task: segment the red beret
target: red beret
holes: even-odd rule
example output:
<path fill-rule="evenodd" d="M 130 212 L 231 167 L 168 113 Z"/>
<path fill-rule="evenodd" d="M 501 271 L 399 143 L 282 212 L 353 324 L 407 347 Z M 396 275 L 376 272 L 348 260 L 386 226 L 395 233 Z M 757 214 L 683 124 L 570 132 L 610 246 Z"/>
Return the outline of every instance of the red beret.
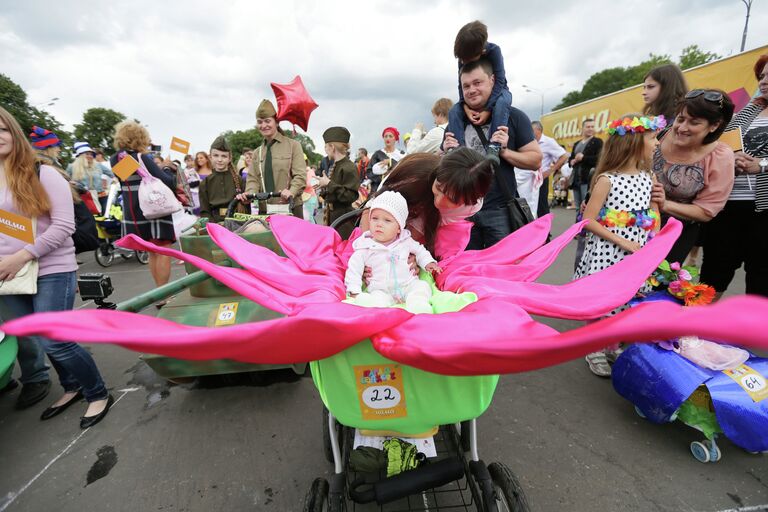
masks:
<path fill-rule="evenodd" d="M 398 131 L 395 127 L 388 127 L 384 129 L 382 133 L 382 138 L 387 132 L 391 132 L 394 136 L 396 141 L 399 141 L 400 135 Z"/>

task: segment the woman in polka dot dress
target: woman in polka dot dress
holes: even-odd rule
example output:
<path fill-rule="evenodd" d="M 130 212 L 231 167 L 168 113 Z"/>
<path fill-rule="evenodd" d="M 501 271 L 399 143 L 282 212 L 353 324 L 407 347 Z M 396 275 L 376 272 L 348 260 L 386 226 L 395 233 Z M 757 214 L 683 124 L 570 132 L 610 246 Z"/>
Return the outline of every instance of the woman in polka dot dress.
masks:
<path fill-rule="evenodd" d="M 652 196 L 652 191 L 655 178 L 649 169 L 653 151 L 656 144 L 655 134 L 667 124 L 663 117 L 640 117 L 636 115 L 628 115 L 609 123 L 607 130 L 609 137 L 605 144 L 590 187 L 591 193 L 582 217 L 590 221 L 585 227 L 587 233 L 585 250 L 576 268 L 574 280 L 608 268 L 641 248 L 660 227 L 659 209 Z M 585 358 L 594 374 L 605 377 L 610 376 L 611 371 L 605 350 L 590 354 Z"/>

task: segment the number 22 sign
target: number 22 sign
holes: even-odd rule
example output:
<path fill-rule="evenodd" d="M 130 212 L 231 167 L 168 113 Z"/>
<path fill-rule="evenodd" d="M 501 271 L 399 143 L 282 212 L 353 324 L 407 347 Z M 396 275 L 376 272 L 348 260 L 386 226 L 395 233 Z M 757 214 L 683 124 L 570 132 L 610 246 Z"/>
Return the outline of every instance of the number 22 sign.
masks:
<path fill-rule="evenodd" d="M 380 419 L 406 417 L 407 413 L 404 386 L 401 366 L 397 364 L 386 364 L 373 366 L 354 366 L 357 390 L 363 419 Z"/>

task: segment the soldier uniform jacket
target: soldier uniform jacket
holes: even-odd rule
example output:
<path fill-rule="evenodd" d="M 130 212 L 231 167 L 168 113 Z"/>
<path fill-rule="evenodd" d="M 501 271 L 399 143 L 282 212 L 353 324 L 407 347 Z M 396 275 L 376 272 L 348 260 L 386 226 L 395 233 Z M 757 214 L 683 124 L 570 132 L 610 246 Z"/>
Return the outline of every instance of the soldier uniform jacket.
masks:
<path fill-rule="evenodd" d="M 226 213 L 226 209 L 237 193 L 232 173 L 228 170 L 224 171 L 214 171 L 206 178 L 201 183 L 199 187 L 200 213 L 200 217 L 207 217 L 214 222 L 219 222 L 225 219 Z"/>
<path fill-rule="evenodd" d="M 353 202 L 358 199 L 359 177 L 355 164 L 350 161 L 347 156 L 335 163 L 329 180 L 331 180 L 325 188 L 324 199 L 336 208 L 350 207 Z"/>
<path fill-rule="evenodd" d="M 301 195 L 306 185 L 306 167 L 301 145 L 296 141 L 285 136 L 278 132 L 274 138 L 274 142 L 271 147 L 272 169 L 276 192 L 286 189 L 290 191 L 294 199 L 294 206 L 302 205 Z M 263 171 L 267 152 L 266 140 L 255 152 L 253 160 L 248 170 L 245 191 L 247 193 L 255 193 L 265 191 Z"/>

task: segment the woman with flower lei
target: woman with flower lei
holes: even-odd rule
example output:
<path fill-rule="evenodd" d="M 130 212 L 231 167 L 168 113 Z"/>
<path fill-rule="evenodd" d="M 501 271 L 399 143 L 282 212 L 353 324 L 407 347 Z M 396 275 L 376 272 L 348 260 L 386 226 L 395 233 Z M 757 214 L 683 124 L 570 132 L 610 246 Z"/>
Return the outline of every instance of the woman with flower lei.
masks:
<path fill-rule="evenodd" d="M 591 185 L 592 193 L 584 213 L 587 231 L 586 248 L 578 264 L 574 277 L 576 279 L 599 272 L 619 262 L 627 256 L 639 250 L 660 228 L 658 205 L 652 200 L 653 176 L 649 169 L 649 164 L 655 144 L 655 133 L 667 126 L 664 117 L 639 117 L 635 115 L 627 115 L 610 123 L 607 128 L 609 135 Z M 610 377 L 610 368 L 605 350 L 589 354 L 586 359 L 592 372 L 599 376 Z"/>

